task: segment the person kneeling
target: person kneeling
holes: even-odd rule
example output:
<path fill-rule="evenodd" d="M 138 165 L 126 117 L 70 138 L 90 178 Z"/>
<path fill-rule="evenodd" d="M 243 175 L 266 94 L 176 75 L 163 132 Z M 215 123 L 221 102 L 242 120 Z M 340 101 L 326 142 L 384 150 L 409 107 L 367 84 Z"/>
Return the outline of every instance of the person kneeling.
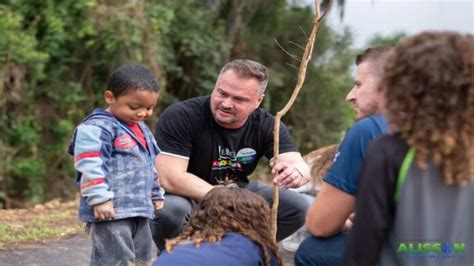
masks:
<path fill-rule="evenodd" d="M 270 232 L 270 210 L 267 202 L 260 196 L 246 189 L 230 187 L 215 187 L 207 193 L 203 199 L 193 211 L 190 220 L 180 235 L 166 242 L 166 248 L 158 258 L 154 265 L 171 265 L 175 266 L 186 265 L 282 265 L 277 252 L 277 245 Z"/>

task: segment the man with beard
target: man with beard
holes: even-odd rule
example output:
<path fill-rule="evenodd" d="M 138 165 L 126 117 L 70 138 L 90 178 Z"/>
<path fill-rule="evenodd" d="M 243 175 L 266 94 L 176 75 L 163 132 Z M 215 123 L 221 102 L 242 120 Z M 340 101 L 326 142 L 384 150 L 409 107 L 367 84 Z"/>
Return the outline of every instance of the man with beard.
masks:
<path fill-rule="evenodd" d="M 295 265 L 341 265 L 342 254 L 347 238 L 346 230 L 351 229 L 354 213 L 359 174 L 364 158 L 366 149 L 369 142 L 387 131 L 387 123 L 382 115 L 383 107 L 383 95 L 380 90 L 380 82 L 382 75 L 383 66 L 392 47 L 391 45 L 371 47 L 356 57 L 357 68 L 353 87 L 346 97 L 346 101 L 352 103 L 356 114 L 356 123 L 346 134 L 334 158 L 332 167 L 323 179 L 323 184 L 315 200 L 308 209 L 306 220 L 306 226 L 311 235 L 302 242 L 295 255 Z"/>
<path fill-rule="evenodd" d="M 280 126 L 279 158 L 277 163 L 273 162 L 273 138 L 274 116 L 258 107 L 264 99 L 268 77 L 267 68 L 261 64 L 250 60 L 238 59 L 225 64 L 218 77 L 215 86 L 210 96 L 192 98 L 172 105 L 163 112 L 157 125 L 155 136 L 161 151 L 156 160 L 156 166 L 160 176 L 161 184 L 167 193 L 165 206 L 152 223 L 153 238 L 159 249 L 163 250 L 166 239 L 172 238 L 180 234 L 192 209 L 215 185 L 236 186 L 247 189 L 260 195 L 271 204 L 273 200 L 272 186 L 255 180 L 250 181 L 248 177 L 255 169 L 260 158 L 264 156 L 269 159 L 272 172 L 275 176 L 273 182 L 281 187 L 278 214 L 277 241 L 281 240 L 290 235 L 303 225 L 308 205 L 299 193 L 285 189 L 299 187 L 307 183 L 310 178 L 308 167 L 292 142 L 289 132 L 285 125 Z"/>

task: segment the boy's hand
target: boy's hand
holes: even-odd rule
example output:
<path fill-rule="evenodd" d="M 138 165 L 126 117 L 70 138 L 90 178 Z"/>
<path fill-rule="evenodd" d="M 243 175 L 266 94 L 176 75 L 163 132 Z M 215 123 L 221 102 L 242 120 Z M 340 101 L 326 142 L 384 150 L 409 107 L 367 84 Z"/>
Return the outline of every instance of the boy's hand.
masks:
<path fill-rule="evenodd" d="M 157 212 L 164 207 L 164 200 L 155 200 L 153 201 L 155 208 L 155 212 Z"/>
<path fill-rule="evenodd" d="M 94 212 L 94 218 L 100 221 L 103 220 L 113 220 L 115 217 L 115 215 L 112 201 L 110 199 L 109 201 L 95 205 L 93 206 Z"/>

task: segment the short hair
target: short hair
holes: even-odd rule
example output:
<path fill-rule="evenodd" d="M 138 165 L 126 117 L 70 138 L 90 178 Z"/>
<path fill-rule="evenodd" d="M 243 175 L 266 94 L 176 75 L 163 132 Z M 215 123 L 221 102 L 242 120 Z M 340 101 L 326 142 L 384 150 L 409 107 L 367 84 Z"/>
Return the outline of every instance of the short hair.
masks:
<path fill-rule="evenodd" d="M 118 97 L 124 94 L 130 90 L 146 90 L 150 91 L 159 92 L 159 85 L 154 74 L 150 70 L 144 66 L 139 64 L 126 64 L 117 68 L 113 71 L 109 77 L 107 84 L 106 89 L 113 93 L 114 97 Z"/>
<path fill-rule="evenodd" d="M 407 143 L 416 150 L 417 163 L 422 168 L 426 168 L 428 158 L 432 158 L 435 164 L 439 165 L 442 171 L 443 179 L 446 184 L 463 185 L 474 179 L 474 125 L 473 121 L 474 113 L 474 83 L 473 79 L 474 67 L 474 35 L 463 35 L 453 32 L 425 32 L 403 40 L 397 45 L 385 64 L 384 76 L 382 80 L 383 88 L 388 88 L 385 92 L 386 104 L 386 114 L 392 130 L 396 130 Z"/>
<path fill-rule="evenodd" d="M 377 76 L 381 78 L 383 73 L 383 67 L 385 63 L 391 52 L 395 46 L 394 44 L 388 44 L 384 45 L 374 46 L 367 49 L 362 53 L 356 56 L 356 66 L 364 62 L 369 62 L 369 60 L 372 64 L 371 69 L 376 72 Z"/>
<path fill-rule="evenodd" d="M 244 78 L 253 78 L 260 82 L 260 89 L 261 93 L 264 93 L 267 86 L 269 77 L 267 68 L 263 65 L 255 61 L 247 59 L 236 59 L 224 65 L 219 74 L 220 75 L 227 71 L 227 70 L 231 69 L 235 71 L 239 77 Z"/>

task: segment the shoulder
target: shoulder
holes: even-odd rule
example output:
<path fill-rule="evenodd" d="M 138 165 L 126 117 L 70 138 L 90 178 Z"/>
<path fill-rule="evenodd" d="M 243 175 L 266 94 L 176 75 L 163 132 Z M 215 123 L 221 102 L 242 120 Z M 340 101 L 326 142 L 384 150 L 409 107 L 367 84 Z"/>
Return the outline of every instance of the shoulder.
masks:
<path fill-rule="evenodd" d="M 398 133 L 391 134 L 383 135 L 378 137 L 368 145 L 367 153 L 365 160 L 368 162 L 366 168 L 372 168 L 376 169 L 375 172 L 384 173 L 380 175 L 384 175 L 388 173 L 386 170 L 390 168 L 389 172 L 392 173 L 390 182 L 393 182 L 398 174 L 401 165 L 409 149 L 409 147 L 406 142 L 402 139 Z M 383 166 L 387 169 L 383 170 L 377 168 Z"/>
<path fill-rule="evenodd" d="M 224 241 L 235 242 L 239 242 L 247 244 L 256 245 L 250 239 L 243 235 L 239 233 L 233 232 L 229 232 L 225 234 L 223 238 Z"/>
<path fill-rule="evenodd" d="M 381 116 L 370 116 L 358 121 L 350 128 L 345 137 L 343 142 L 361 141 L 360 145 L 364 146 L 370 141 L 378 136 L 383 134 L 387 132 L 387 123 L 385 119 Z"/>
<path fill-rule="evenodd" d="M 273 121 L 275 119 L 273 115 L 269 112 L 261 108 L 257 108 L 252 114 L 252 117 L 264 120 L 271 120 Z"/>
<path fill-rule="evenodd" d="M 188 114 L 192 114 L 194 115 L 203 113 L 207 110 L 209 109 L 209 96 L 205 96 L 201 97 L 197 97 L 182 101 L 175 103 L 171 105 L 165 109 L 162 115 L 177 114 L 187 115 Z"/>
<path fill-rule="evenodd" d="M 209 96 L 205 97 L 199 97 L 193 98 L 175 103 L 166 108 L 159 118 L 157 125 L 157 131 L 164 129 L 176 129 L 177 131 L 188 130 L 192 130 L 200 125 L 208 116 L 210 112 L 209 103 Z"/>
<path fill-rule="evenodd" d="M 382 154 L 386 155 L 390 158 L 396 159 L 397 161 L 404 157 L 409 147 L 405 141 L 400 137 L 400 134 L 388 134 L 380 136 L 376 138 L 369 144 L 368 149 L 368 154 L 376 157 Z"/>
<path fill-rule="evenodd" d="M 271 130 L 271 134 L 273 134 L 273 129 L 275 121 L 275 117 L 269 112 L 261 108 L 257 108 L 249 117 L 249 121 L 252 123 L 253 127 L 257 127 L 261 130 L 265 130 L 266 129 Z M 285 124 L 281 121 L 280 125 L 280 129 L 285 129 L 287 128 Z"/>
<path fill-rule="evenodd" d="M 77 127 L 82 129 L 82 131 L 95 130 L 98 128 L 102 131 L 105 131 L 111 133 L 114 131 L 113 129 L 117 121 L 117 119 L 109 113 L 104 110 L 100 108 L 97 108 L 86 117 L 83 120 Z"/>
<path fill-rule="evenodd" d="M 398 133 L 393 134 L 388 134 L 379 137 L 369 144 L 367 155 L 365 159 L 364 168 L 361 174 L 361 187 L 372 187 L 373 191 L 377 191 L 382 192 L 386 190 L 388 195 L 393 195 L 395 188 L 400 168 L 409 148 L 406 142 L 402 139 Z"/>
<path fill-rule="evenodd" d="M 386 119 L 381 115 L 372 115 L 357 121 L 351 129 L 351 131 L 362 132 L 378 132 L 382 133 L 387 131 L 387 127 L 388 125 Z"/>
<path fill-rule="evenodd" d="M 273 124 L 275 120 L 275 117 L 269 112 L 261 108 L 257 108 L 251 115 L 252 116 L 248 117 L 254 121 L 257 121 L 262 124 Z"/>
<path fill-rule="evenodd" d="M 225 245 L 234 250 L 240 250 L 240 252 L 245 252 L 249 257 L 260 258 L 262 255 L 260 248 L 257 244 L 244 235 L 239 233 L 233 232 L 229 232 L 224 235 L 221 245 Z"/>

